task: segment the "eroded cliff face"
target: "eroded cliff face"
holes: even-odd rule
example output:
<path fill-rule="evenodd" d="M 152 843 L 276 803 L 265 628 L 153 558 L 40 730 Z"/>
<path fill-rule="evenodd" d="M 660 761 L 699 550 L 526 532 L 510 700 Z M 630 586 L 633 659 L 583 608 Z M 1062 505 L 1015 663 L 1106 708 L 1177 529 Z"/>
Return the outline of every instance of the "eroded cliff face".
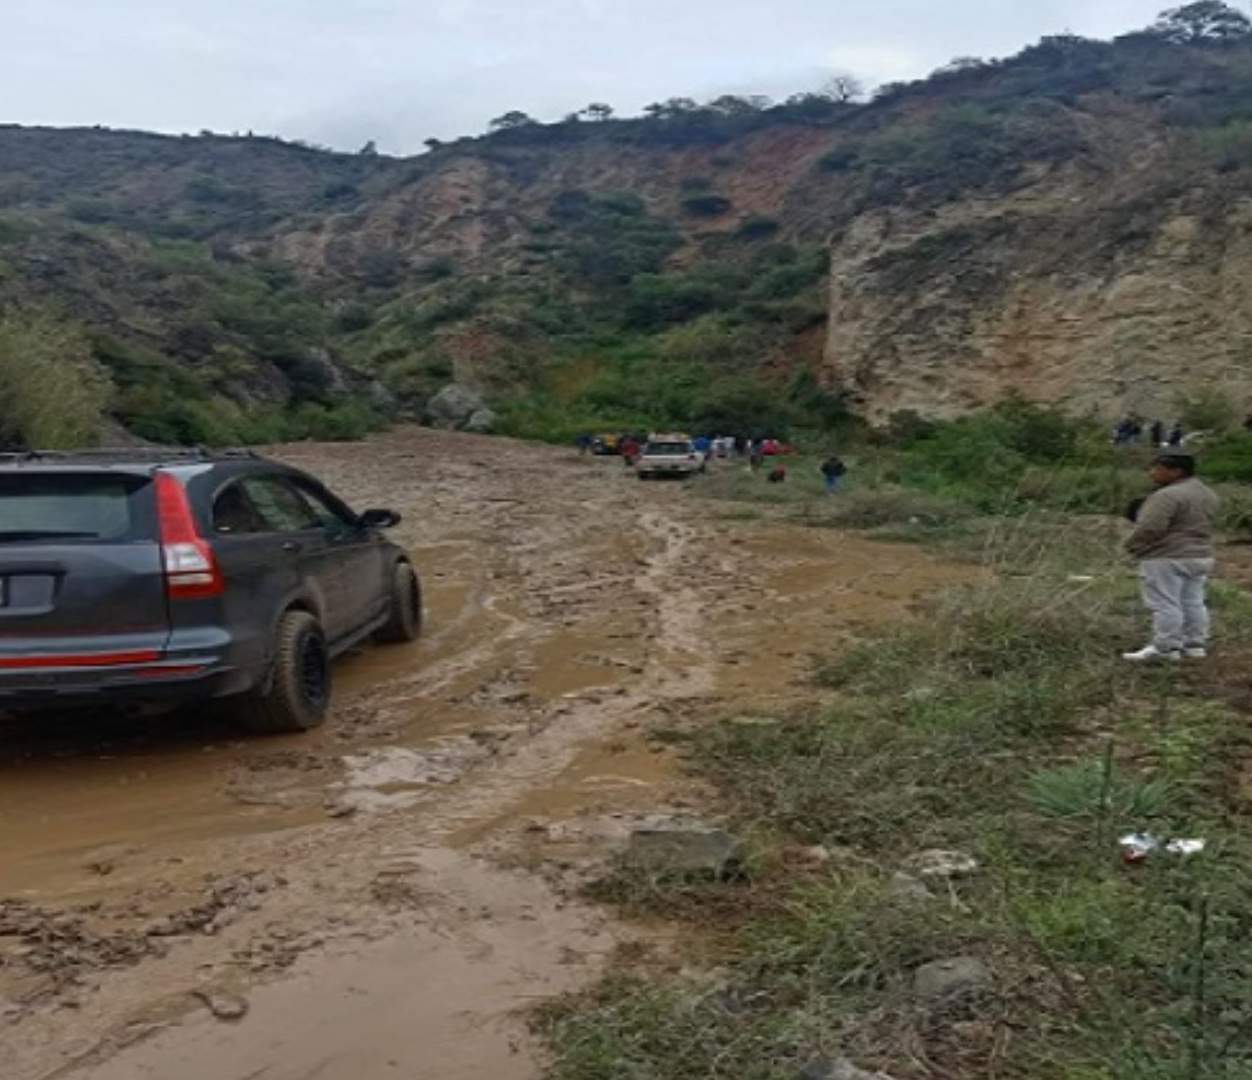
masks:
<path fill-rule="evenodd" d="M 1081 412 L 1170 416 L 1180 393 L 1215 384 L 1252 407 L 1252 197 L 1229 190 L 1212 176 L 1197 177 L 1173 197 L 1153 188 L 1165 164 L 1159 155 L 1129 173 L 1108 176 L 1070 171 L 1001 200 L 960 202 L 931 215 L 888 209 L 858 217 L 832 246 L 829 323 L 824 358 L 824 378 L 846 389 L 869 419 L 880 422 L 899 410 L 946 419 L 1015 395 Z"/>

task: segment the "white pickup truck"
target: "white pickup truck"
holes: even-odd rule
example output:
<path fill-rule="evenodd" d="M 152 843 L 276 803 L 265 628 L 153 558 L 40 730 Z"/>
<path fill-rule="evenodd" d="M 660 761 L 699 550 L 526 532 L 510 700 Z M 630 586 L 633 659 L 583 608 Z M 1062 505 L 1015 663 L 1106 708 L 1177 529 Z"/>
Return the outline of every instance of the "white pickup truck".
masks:
<path fill-rule="evenodd" d="M 635 470 L 640 480 L 665 476 L 684 478 L 706 470 L 705 457 L 697 451 L 691 440 L 683 436 L 656 435 L 651 437 L 636 460 Z"/>

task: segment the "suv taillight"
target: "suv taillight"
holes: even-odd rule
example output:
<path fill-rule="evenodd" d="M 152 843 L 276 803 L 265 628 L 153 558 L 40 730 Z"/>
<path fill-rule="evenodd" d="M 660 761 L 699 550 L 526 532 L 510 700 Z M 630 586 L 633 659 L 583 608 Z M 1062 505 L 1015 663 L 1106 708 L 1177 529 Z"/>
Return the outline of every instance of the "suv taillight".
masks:
<path fill-rule="evenodd" d="M 199 533 L 185 489 L 178 479 L 169 473 L 157 472 L 155 479 L 159 529 L 167 595 L 172 599 L 196 599 L 218 596 L 224 592 L 225 582 L 215 556 L 209 544 Z"/>

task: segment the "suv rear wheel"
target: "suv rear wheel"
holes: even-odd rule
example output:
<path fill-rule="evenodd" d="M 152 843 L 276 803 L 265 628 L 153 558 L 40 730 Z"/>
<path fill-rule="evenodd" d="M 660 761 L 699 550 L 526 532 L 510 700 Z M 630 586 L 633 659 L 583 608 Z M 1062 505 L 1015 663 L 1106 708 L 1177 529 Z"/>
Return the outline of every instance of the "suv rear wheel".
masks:
<path fill-rule="evenodd" d="M 420 635 L 422 623 L 422 605 L 420 584 L 410 564 L 400 563 L 394 569 L 388 621 L 375 632 L 375 640 L 381 643 L 401 643 L 413 641 Z"/>
<path fill-rule="evenodd" d="M 331 697 L 331 667 L 325 636 L 315 617 L 308 612 L 293 610 L 286 613 L 279 622 L 276 635 L 273 670 L 267 685 L 253 690 L 244 698 L 242 720 L 250 730 L 265 733 L 302 732 L 318 726 L 326 719 Z"/>

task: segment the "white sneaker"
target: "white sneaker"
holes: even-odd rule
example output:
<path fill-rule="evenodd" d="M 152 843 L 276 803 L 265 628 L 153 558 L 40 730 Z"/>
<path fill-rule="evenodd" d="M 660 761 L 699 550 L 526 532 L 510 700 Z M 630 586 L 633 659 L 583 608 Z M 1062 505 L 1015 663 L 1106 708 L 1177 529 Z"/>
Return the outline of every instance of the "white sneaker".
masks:
<path fill-rule="evenodd" d="M 1161 651 L 1154 645 L 1149 645 L 1139 650 L 1123 654 L 1123 659 L 1132 662 L 1178 661 L 1181 659 L 1181 651 Z"/>
<path fill-rule="evenodd" d="M 1204 659 L 1208 657 L 1207 649 L 1203 646 L 1190 646 L 1183 649 L 1183 656 L 1188 659 Z"/>

